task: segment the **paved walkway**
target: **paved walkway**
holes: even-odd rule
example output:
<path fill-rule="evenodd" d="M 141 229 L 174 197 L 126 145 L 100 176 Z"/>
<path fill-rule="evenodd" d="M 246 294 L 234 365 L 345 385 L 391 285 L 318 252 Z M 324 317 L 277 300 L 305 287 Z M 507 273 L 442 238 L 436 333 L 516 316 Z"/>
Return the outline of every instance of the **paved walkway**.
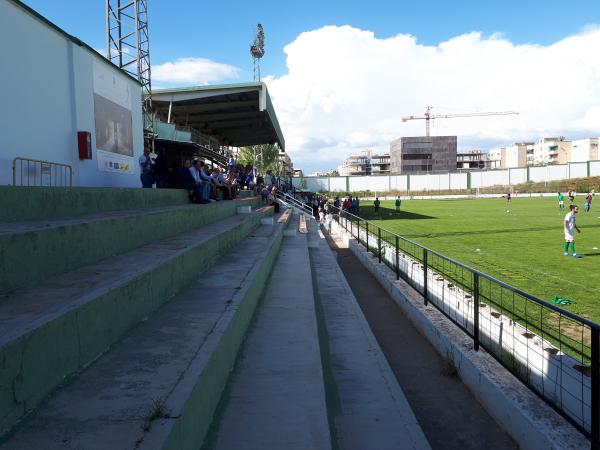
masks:
<path fill-rule="evenodd" d="M 513 449 L 518 448 L 515 442 L 503 431 L 478 402 L 457 376 L 452 374 L 452 369 L 404 315 L 401 310 L 373 276 L 363 267 L 358 259 L 339 241 L 330 241 L 331 246 L 338 254 L 338 262 L 347 279 L 380 346 L 383 351 L 429 442 L 433 449 L 477 450 L 482 449 Z"/>

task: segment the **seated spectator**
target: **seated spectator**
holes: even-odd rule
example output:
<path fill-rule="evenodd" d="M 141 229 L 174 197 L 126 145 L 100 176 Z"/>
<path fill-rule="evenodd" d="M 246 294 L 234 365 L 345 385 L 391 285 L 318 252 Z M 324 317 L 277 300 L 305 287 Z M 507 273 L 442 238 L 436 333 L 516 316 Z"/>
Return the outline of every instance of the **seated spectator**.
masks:
<path fill-rule="evenodd" d="M 249 190 L 254 189 L 254 188 L 256 185 L 254 179 L 254 175 L 252 171 L 251 171 L 249 172 L 248 172 L 246 177 L 245 184 Z"/>
<path fill-rule="evenodd" d="M 200 168 L 199 173 L 200 178 L 207 189 L 208 197 L 210 201 L 218 201 L 216 193 L 217 191 L 211 176 L 210 167 L 201 160 L 199 163 Z"/>
<path fill-rule="evenodd" d="M 209 190 L 207 184 L 202 180 L 201 175 L 201 161 L 195 160 L 192 163 L 192 167 L 190 167 L 189 171 L 194 180 L 194 181 L 197 188 L 196 203 L 209 203 Z"/>
<path fill-rule="evenodd" d="M 195 202 L 200 202 L 201 198 L 201 193 L 199 185 L 197 185 L 193 176 L 189 169 L 193 168 L 190 160 L 186 160 L 183 167 L 179 168 L 177 172 L 177 180 L 176 184 L 177 188 L 181 189 L 185 189 L 189 191 L 189 195 L 190 201 Z"/>
<path fill-rule="evenodd" d="M 212 170 L 211 177 L 216 188 L 223 193 L 223 200 L 230 200 L 232 199 L 230 187 L 226 183 L 224 178 L 222 174 L 218 168 L 214 167 Z"/>

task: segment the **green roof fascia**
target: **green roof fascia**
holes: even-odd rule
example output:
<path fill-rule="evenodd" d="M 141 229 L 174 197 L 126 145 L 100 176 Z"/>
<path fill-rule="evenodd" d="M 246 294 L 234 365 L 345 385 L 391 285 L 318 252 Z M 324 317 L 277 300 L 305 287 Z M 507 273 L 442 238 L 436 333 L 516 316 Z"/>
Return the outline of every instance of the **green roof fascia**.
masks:
<path fill-rule="evenodd" d="M 263 88 L 261 92 L 261 97 L 264 97 L 264 106 L 261 100 L 261 110 L 265 110 L 269 116 L 273 127 L 278 139 L 281 149 L 285 151 L 285 140 L 273 105 L 269 94 L 266 85 L 262 82 Z"/>
<path fill-rule="evenodd" d="M 209 85 L 195 86 L 176 88 L 154 89 L 152 91 L 153 94 L 172 94 L 188 92 L 217 90 L 228 89 L 258 88 L 263 88 L 261 87 L 265 84 L 261 82 L 249 82 L 245 83 L 226 84 L 218 85 Z"/>
<path fill-rule="evenodd" d="M 76 37 L 71 35 L 36 11 L 19 0 L 9 0 L 14 4 L 45 24 L 58 33 L 77 45 L 85 48 L 92 52 L 94 56 L 96 56 L 112 68 L 122 73 L 132 80 L 141 85 L 138 79 L 133 76 L 123 69 L 118 67 L 103 56 L 90 46 Z"/>

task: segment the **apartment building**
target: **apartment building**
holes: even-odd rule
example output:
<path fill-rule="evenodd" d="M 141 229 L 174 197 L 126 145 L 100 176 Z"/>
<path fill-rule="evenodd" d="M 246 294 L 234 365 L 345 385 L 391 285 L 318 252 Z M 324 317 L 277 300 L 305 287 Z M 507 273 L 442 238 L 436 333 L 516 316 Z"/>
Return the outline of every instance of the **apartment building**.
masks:
<path fill-rule="evenodd" d="M 570 162 L 584 162 L 599 159 L 598 148 L 599 138 L 587 138 L 585 139 L 573 140 L 571 143 L 571 157 Z"/>
<path fill-rule="evenodd" d="M 358 155 L 349 155 L 338 168 L 338 173 L 342 176 L 382 175 L 390 175 L 390 154 L 374 154 L 371 150 L 367 150 Z"/>
<path fill-rule="evenodd" d="M 571 148 L 572 142 L 562 137 L 549 137 L 539 139 L 533 146 L 533 165 L 565 164 L 571 161 Z"/>
<path fill-rule="evenodd" d="M 483 169 L 488 166 L 487 154 L 479 150 L 470 150 L 472 151 L 460 152 L 457 153 L 457 159 L 456 168 L 459 170 L 464 170 Z"/>

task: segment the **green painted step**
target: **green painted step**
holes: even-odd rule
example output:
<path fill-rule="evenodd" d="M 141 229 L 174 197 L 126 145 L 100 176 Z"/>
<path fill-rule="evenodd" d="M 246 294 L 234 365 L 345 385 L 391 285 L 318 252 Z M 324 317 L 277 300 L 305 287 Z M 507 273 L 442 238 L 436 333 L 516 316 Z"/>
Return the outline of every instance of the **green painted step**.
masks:
<path fill-rule="evenodd" d="M 0 186 L 0 204 L 3 208 L 0 212 L 0 223 L 5 222 L 47 219 L 76 216 L 101 212 L 137 209 L 189 204 L 188 194 L 186 190 L 174 189 L 109 188 L 92 188 L 76 187 L 72 188 L 50 187 L 28 187 Z"/>
<path fill-rule="evenodd" d="M 235 214 L 236 208 L 242 205 L 252 206 L 260 204 L 259 197 L 230 201 L 222 201 L 204 205 L 187 204 L 183 205 L 121 211 L 104 212 L 71 218 L 0 224 L 0 294 L 16 288 L 31 286 L 51 277 L 133 249 L 143 245 L 204 226 Z"/>
<path fill-rule="evenodd" d="M 0 435 L 33 409 L 67 377 L 84 367 L 122 338 L 125 333 L 159 307 L 231 249 L 240 245 L 248 234 L 258 227 L 262 218 L 273 213 L 273 207 L 246 215 L 236 215 L 187 233 L 141 247 L 129 252 L 53 278 L 34 287 L 16 291 L 0 299 Z"/>
<path fill-rule="evenodd" d="M 282 239 L 283 224 L 258 226 L 232 253 L 227 253 L 211 268 L 135 328 L 122 340 L 53 395 L 1 445 L 2 449 L 35 449 L 50 448 L 73 449 L 199 449 L 216 408 L 274 262 Z"/>

